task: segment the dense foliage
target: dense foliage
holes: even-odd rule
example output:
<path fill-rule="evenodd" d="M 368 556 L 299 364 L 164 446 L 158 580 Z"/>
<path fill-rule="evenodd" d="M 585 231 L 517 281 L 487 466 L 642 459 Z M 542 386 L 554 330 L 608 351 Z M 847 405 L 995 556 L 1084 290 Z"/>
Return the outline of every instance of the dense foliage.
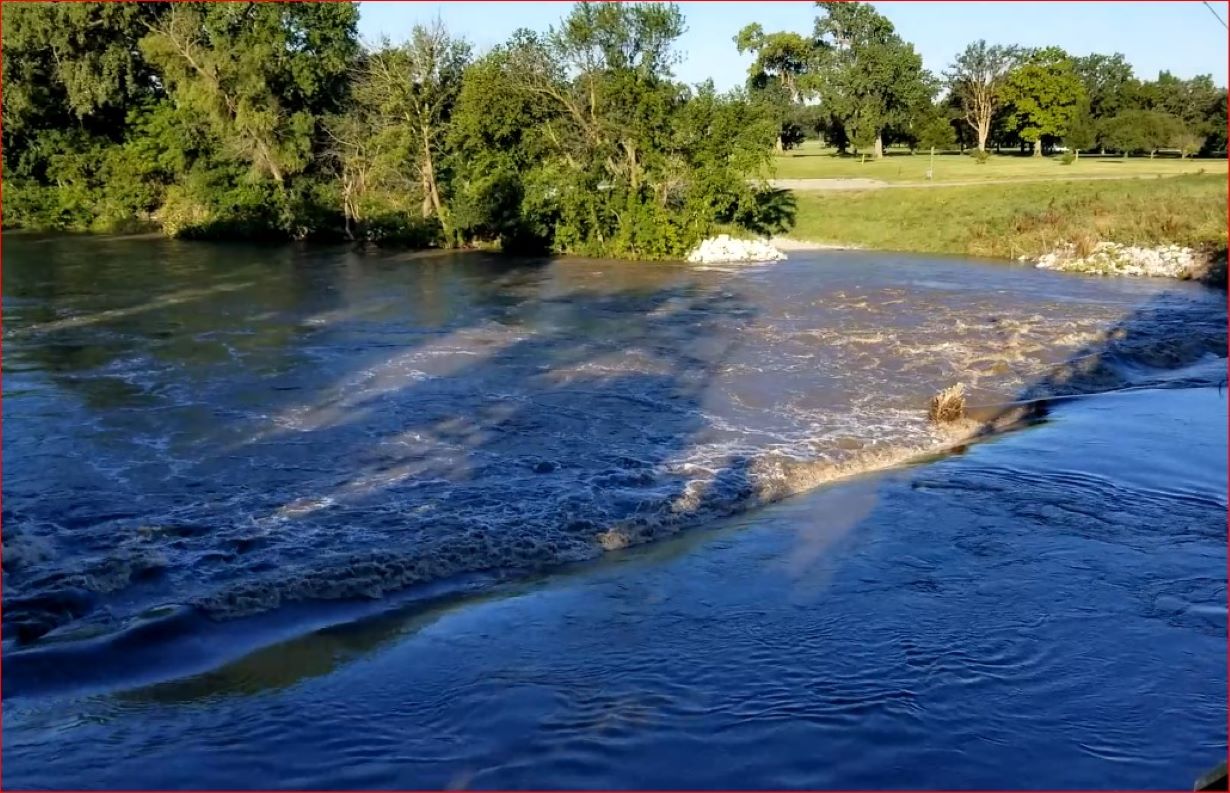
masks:
<path fill-rule="evenodd" d="M 746 89 L 719 95 L 711 84 L 683 85 L 671 74 L 684 21 L 676 5 L 656 3 L 581 3 L 547 31 L 519 30 L 506 42 L 480 54 L 440 25 L 413 27 L 404 41 L 359 45 L 354 3 L 24 3 L 3 5 L 4 223 L 10 227 L 107 231 L 152 226 L 176 236 L 355 239 L 379 243 L 458 246 L 498 242 L 506 250 L 562 251 L 636 258 L 675 258 L 715 229 L 738 225 L 764 234 L 782 230 L 791 221 L 791 202 L 764 187 L 774 153 L 817 135 L 839 148 L 880 157 L 886 144 L 929 148 L 1018 146 L 1039 153 L 1056 146 L 1152 155 L 1159 150 L 1206 154 L 1225 149 L 1226 93 L 1206 75 L 1185 81 L 1164 72 L 1154 81 L 1139 81 L 1122 55 L 1073 57 L 1055 47 L 1031 50 L 976 42 L 960 53 L 941 79 L 926 71 L 916 50 L 868 3 L 819 1 L 813 31 L 768 33 L 753 23 L 734 37 L 737 50 L 753 57 Z"/>
<path fill-rule="evenodd" d="M 1216 87 L 1208 74 L 1184 80 L 1163 71 L 1155 81 L 1139 81 L 1122 54 L 1075 57 L 1055 47 L 1033 49 L 976 41 L 957 54 L 941 80 L 924 70 L 913 47 L 899 37 L 890 21 L 867 3 L 818 0 L 819 14 L 811 38 L 792 32 L 766 33 L 760 25 L 749 25 L 734 38 L 737 49 L 754 55 L 747 84 L 754 100 L 773 105 L 779 125 L 779 148 L 789 148 L 802 134 L 813 133 L 839 149 L 882 155 L 884 144 L 942 147 L 954 143 L 986 152 L 988 147 L 1019 147 L 1039 155 L 1055 146 L 1150 154 L 1165 148 L 1187 155 L 1223 152 L 1226 146 L 1226 89 Z"/>
<path fill-rule="evenodd" d="M 72 230 L 114 230 L 149 222 L 176 236 L 350 237 L 380 242 L 457 245 L 499 240 L 506 248 L 552 250 L 641 258 L 678 257 L 720 223 L 755 227 L 782 222 L 771 194 L 757 188 L 770 160 L 777 125 L 770 108 L 739 93 L 718 95 L 709 84 L 690 88 L 673 80 L 674 44 L 685 28 L 679 8 L 668 4 L 578 4 L 559 26 L 542 33 L 524 31 L 480 57 L 441 26 L 416 26 L 402 44 L 385 41 L 366 51 L 357 44 L 357 7 L 349 3 L 37 4 L 4 5 L 4 160 L 6 225 Z"/>

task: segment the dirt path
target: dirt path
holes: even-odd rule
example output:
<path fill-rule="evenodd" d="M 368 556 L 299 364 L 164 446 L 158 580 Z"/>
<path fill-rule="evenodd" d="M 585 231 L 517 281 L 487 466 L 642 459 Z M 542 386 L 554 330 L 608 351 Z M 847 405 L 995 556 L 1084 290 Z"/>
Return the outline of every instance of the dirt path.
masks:
<path fill-rule="evenodd" d="M 854 178 L 840 179 L 811 178 L 801 179 L 780 179 L 770 180 L 771 186 L 777 189 L 786 189 L 802 191 L 849 191 L 872 190 L 891 188 L 929 188 L 1045 182 L 1123 180 L 1168 178 L 1185 174 L 1151 175 L 1138 175 L 1103 175 L 1093 176 L 1009 178 L 974 180 L 889 182 L 875 179 Z"/>

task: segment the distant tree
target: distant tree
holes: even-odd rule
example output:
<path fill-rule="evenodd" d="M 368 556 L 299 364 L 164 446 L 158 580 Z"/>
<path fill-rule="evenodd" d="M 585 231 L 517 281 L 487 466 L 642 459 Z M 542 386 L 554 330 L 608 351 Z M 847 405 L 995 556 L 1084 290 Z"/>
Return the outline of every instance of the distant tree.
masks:
<path fill-rule="evenodd" d="M 1122 53 L 1107 55 L 1094 53 L 1086 56 L 1072 58 L 1073 66 L 1082 83 L 1088 102 L 1088 112 L 1094 121 L 1111 117 L 1122 111 L 1136 106 L 1139 101 L 1139 83 L 1134 76 L 1132 68 Z"/>
<path fill-rule="evenodd" d="M 830 110 L 825 115 L 824 138 L 827 145 L 834 148 L 841 154 L 847 153 L 851 145 L 850 136 L 842 120 Z"/>
<path fill-rule="evenodd" d="M 1144 83 L 1141 87 L 1142 108 L 1171 114 L 1194 128 L 1208 123 L 1211 110 L 1220 97 L 1221 92 L 1214 83 L 1210 75 L 1201 75 L 1185 80 L 1177 77 L 1167 71 L 1162 71 L 1156 80 Z"/>
<path fill-rule="evenodd" d="M 1226 92 L 1224 88 L 1217 88 L 1210 75 L 1201 75 L 1185 80 L 1163 70 L 1156 80 L 1144 83 L 1140 90 L 1142 108 L 1171 114 L 1181 121 L 1185 132 L 1203 138 L 1200 149 L 1208 153 L 1225 148 L 1226 116 Z"/>
<path fill-rule="evenodd" d="M 1093 149 L 1098 143 L 1098 133 L 1097 122 L 1086 103 L 1082 103 L 1075 114 L 1063 138 L 1066 146 L 1079 151 L 1087 151 Z"/>
<path fill-rule="evenodd" d="M 1047 48 L 1030 52 L 1023 63 L 1012 70 L 1005 80 L 1004 95 L 1017 131 L 1021 139 L 1032 144 L 1034 156 L 1041 156 L 1045 139 L 1063 137 L 1076 117 L 1084 98 L 1084 89 L 1070 59 L 1065 52 L 1057 48 Z"/>
<path fill-rule="evenodd" d="M 773 109 L 779 120 L 780 130 L 776 145 L 779 151 L 797 145 L 804 135 L 802 127 L 790 118 L 793 108 L 811 93 L 807 77 L 814 67 L 816 48 L 810 40 L 800 34 L 789 32 L 765 33 L 759 24 L 753 23 L 742 29 L 734 38 L 739 53 L 750 52 L 755 55 L 755 60 L 749 68 L 748 87 L 768 107 Z"/>
<path fill-rule="evenodd" d="M 799 127 L 806 136 L 819 139 L 825 135 L 828 126 L 827 117 L 822 107 L 817 104 L 799 104 L 792 107 L 787 119 Z"/>
<path fill-rule="evenodd" d="M 817 0 L 821 13 L 815 24 L 815 38 L 820 48 L 815 83 L 822 103 L 841 121 L 852 142 L 861 149 L 873 148 L 876 158 L 883 157 L 883 137 L 886 127 L 906 125 L 910 119 L 928 106 L 937 89 L 934 78 L 923 69 L 920 55 L 897 35 L 892 24 L 868 3 Z"/>
<path fill-rule="evenodd" d="M 918 147 L 925 149 L 949 149 L 957 144 L 956 130 L 944 108 L 937 106 L 919 120 L 914 135 L 914 141 Z"/>
<path fill-rule="evenodd" d="M 1148 152 L 1151 158 L 1160 149 L 1171 145 L 1183 132 L 1182 122 L 1174 116 L 1160 111 L 1135 109 L 1125 111 L 1104 122 L 1101 133 L 1106 145 L 1110 148 L 1122 152 L 1124 157 L 1133 152 Z"/>
<path fill-rule="evenodd" d="M 1200 150 L 1201 156 L 1210 156 L 1219 152 L 1225 152 L 1227 147 L 1227 90 L 1222 88 L 1213 102 L 1208 117 L 1209 132 L 1206 134 Z"/>
<path fill-rule="evenodd" d="M 1170 146 L 1178 150 L 1181 158 L 1185 158 L 1199 152 L 1204 144 L 1205 136 L 1200 135 L 1188 129 L 1180 127 L 1169 142 Z"/>
<path fill-rule="evenodd" d="M 965 120 L 975 134 L 979 151 L 985 151 L 995 113 L 1002 104 L 1005 81 L 1009 73 L 1019 60 L 1020 54 L 1018 48 L 998 45 L 988 45 L 985 40 L 979 40 L 969 45 L 958 56 L 945 74 L 950 93 L 961 106 Z"/>
<path fill-rule="evenodd" d="M 791 32 L 781 32 L 766 34 L 758 23 L 752 23 L 743 28 L 734 38 L 739 53 L 750 52 L 756 57 L 749 69 L 749 79 L 754 83 L 770 80 L 779 82 L 792 102 L 802 101 L 809 92 L 805 78 L 815 64 L 816 49 L 812 41 L 802 35 Z"/>

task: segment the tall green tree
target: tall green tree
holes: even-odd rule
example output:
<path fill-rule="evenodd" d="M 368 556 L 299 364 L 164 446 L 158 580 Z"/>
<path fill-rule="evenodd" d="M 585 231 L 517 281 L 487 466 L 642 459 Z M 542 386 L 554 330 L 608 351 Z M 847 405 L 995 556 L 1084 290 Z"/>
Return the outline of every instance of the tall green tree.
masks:
<path fill-rule="evenodd" d="M 1199 152 L 1204 156 L 1212 156 L 1218 152 L 1225 153 L 1227 146 L 1227 111 L 1229 102 L 1227 94 L 1227 89 L 1223 87 L 1218 92 L 1208 113 L 1208 132 L 1205 136 Z"/>
<path fill-rule="evenodd" d="M 1041 157 L 1046 139 L 1063 137 L 1075 119 L 1085 98 L 1084 90 L 1072 61 L 1062 49 L 1052 47 L 1031 51 L 1026 57 L 1023 63 L 1012 70 L 1005 81 L 1003 94 L 1020 138 L 1033 144 L 1033 154 Z"/>
<path fill-rule="evenodd" d="M 4 90 L 3 103 L 5 138 L 54 124 L 80 126 L 93 133 L 115 133 L 122 129 L 129 107 L 159 93 L 158 86 L 136 46 L 151 24 L 167 10 L 160 4 L 56 3 L 7 4 L 2 8 L 4 36 L 3 47 Z"/>
<path fill-rule="evenodd" d="M 348 70 L 357 52 L 357 6 L 349 3 L 176 3 L 163 16 L 147 25 L 148 35 L 141 40 L 141 50 L 156 69 L 173 100 L 204 118 L 229 155 L 247 164 L 256 175 L 269 177 L 282 190 L 288 179 L 308 166 L 318 134 L 318 123 L 322 114 L 338 109 L 345 94 Z"/>
<path fill-rule="evenodd" d="M 534 195 L 536 170 L 558 153 L 558 110 L 543 102 L 528 88 L 542 62 L 542 45 L 536 34 L 520 30 L 510 42 L 497 46 L 467 67 L 450 126 L 455 224 L 465 240 L 499 240 L 504 249 L 540 251 L 551 247 L 554 216 L 550 211 L 536 212 L 550 202 L 546 186 Z"/>
<path fill-rule="evenodd" d="M 1210 75 L 1200 75 L 1186 80 L 1175 76 L 1167 71 L 1162 71 L 1156 80 L 1144 83 L 1140 89 L 1141 99 L 1140 108 L 1161 111 L 1176 117 L 1189 127 L 1196 128 L 1207 125 L 1216 105 L 1220 104 L 1223 96 Z"/>
<path fill-rule="evenodd" d="M 1201 75 L 1188 79 L 1181 79 L 1166 71 L 1162 71 L 1156 80 L 1144 83 L 1140 88 L 1140 108 L 1165 113 L 1178 119 L 1183 127 L 1182 133 L 1185 139 L 1197 137 L 1204 141 L 1203 148 L 1210 151 L 1215 150 L 1219 141 L 1224 141 L 1226 96 L 1225 89 L 1216 87 L 1210 75 Z"/>
<path fill-rule="evenodd" d="M 151 67 L 139 53 L 138 44 L 150 23 L 166 12 L 163 5 L 83 3 L 3 4 L 3 155 L 6 223 L 61 229 L 111 229 L 152 211 L 161 199 L 161 189 L 149 161 L 140 156 L 131 138 L 140 137 L 135 123 L 164 95 Z"/>
<path fill-rule="evenodd" d="M 1095 147 L 1100 139 L 1098 122 L 1089 108 L 1087 103 L 1082 103 L 1069 125 L 1064 137 L 1064 142 L 1067 147 L 1080 151 L 1088 151 Z"/>
<path fill-rule="evenodd" d="M 1019 60 L 1020 54 L 1018 48 L 999 45 L 988 45 L 984 39 L 969 44 L 956 58 L 945 75 L 950 93 L 960 104 L 966 122 L 974 133 L 978 150 L 985 152 L 988 138 L 995 115 L 1002 105 L 1004 88 L 1007 76 Z"/>
<path fill-rule="evenodd" d="M 766 34 L 758 23 L 752 23 L 740 30 L 734 38 L 738 53 L 750 52 L 756 58 L 749 68 L 749 78 L 752 84 L 758 87 L 771 80 L 780 84 L 791 101 L 799 102 L 811 93 L 806 86 L 805 76 L 813 69 L 817 49 L 811 40 L 795 32 L 779 32 Z"/>
<path fill-rule="evenodd" d="M 751 52 L 755 58 L 748 71 L 748 89 L 761 101 L 765 102 L 779 117 L 780 129 L 776 145 L 779 151 L 798 141 L 802 134 L 802 126 L 797 123 L 795 108 L 813 93 L 809 78 L 814 69 L 817 51 L 811 40 L 795 32 L 779 32 L 766 34 L 757 22 L 742 29 L 734 38 L 738 53 Z"/>
<path fill-rule="evenodd" d="M 582 4 L 543 36 L 520 31 L 512 41 L 480 59 L 468 71 L 455 116 L 460 224 L 472 236 L 497 234 L 507 243 L 531 243 L 571 252 L 646 258 L 678 257 L 720 220 L 736 220 L 741 211 L 753 209 L 755 189 L 748 180 L 766 167 L 776 129 L 772 119 L 743 96 L 720 96 L 707 85 L 693 91 L 672 81 L 673 45 L 684 26 L 677 6 L 656 4 Z"/>
<path fill-rule="evenodd" d="M 926 149 L 947 149 L 957 144 L 957 134 L 947 109 L 943 104 L 933 105 L 930 110 L 919 118 L 911 132 L 911 141 L 918 147 Z"/>
<path fill-rule="evenodd" d="M 863 147 L 872 147 L 877 158 L 883 157 L 883 141 L 886 127 L 906 125 L 912 117 L 926 109 L 936 90 L 935 79 L 923 69 L 920 55 L 897 35 L 891 22 L 867 3 L 817 0 L 821 15 L 816 19 L 814 35 L 819 47 L 816 84 L 821 100 L 841 122 L 854 142 Z"/>
<path fill-rule="evenodd" d="M 455 106 L 462 89 L 463 75 L 470 58 L 470 45 L 451 35 L 440 21 L 430 26 L 415 25 L 406 43 L 395 47 L 386 40 L 357 67 L 352 88 L 355 110 L 367 119 L 367 140 L 356 142 L 368 148 L 370 156 L 387 170 L 395 173 L 399 165 L 410 170 L 419 196 L 422 218 L 437 218 L 447 239 L 454 237 L 447 197 L 447 178 L 441 172 L 448 155 L 448 129 Z"/>
<path fill-rule="evenodd" d="M 1108 147 L 1122 152 L 1124 157 L 1133 152 L 1147 152 L 1152 159 L 1157 150 L 1174 145 L 1182 146 L 1181 137 L 1185 131 L 1182 120 L 1168 113 L 1156 110 L 1130 109 L 1104 121 L 1102 127 L 1102 136 Z"/>
<path fill-rule="evenodd" d="M 1132 67 L 1121 52 L 1109 55 L 1095 53 L 1072 59 L 1074 69 L 1082 83 L 1088 103 L 1088 112 L 1094 121 L 1111 117 L 1138 104 L 1140 83 L 1134 76 Z"/>

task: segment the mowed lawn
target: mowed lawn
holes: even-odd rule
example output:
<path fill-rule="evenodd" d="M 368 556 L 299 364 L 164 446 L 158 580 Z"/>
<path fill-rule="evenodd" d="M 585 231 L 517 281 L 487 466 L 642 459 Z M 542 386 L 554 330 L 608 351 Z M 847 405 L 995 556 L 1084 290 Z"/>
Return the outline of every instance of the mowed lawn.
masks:
<path fill-rule="evenodd" d="M 1180 159 L 1176 156 L 1159 154 L 1156 158 L 1083 155 L 1070 165 L 1063 165 L 1059 156 L 1036 158 L 1014 154 L 992 155 L 986 163 L 980 164 L 971 156 L 954 153 L 935 154 L 933 166 L 929 154 L 922 151 L 916 154 L 893 150 L 880 162 L 869 158 L 863 163 L 858 157 L 838 156 L 830 149 L 820 148 L 817 141 L 806 141 L 802 148 L 775 155 L 776 179 L 874 179 L 889 182 L 925 182 L 928 168 L 934 167 L 933 181 L 1031 180 L 1048 179 L 1072 180 L 1094 177 L 1178 175 L 1183 174 L 1227 174 L 1227 159 Z"/>
<path fill-rule="evenodd" d="M 1127 181 L 1039 182 L 1014 185 L 976 185 L 945 188 L 904 188 L 843 192 L 796 192 L 796 227 L 786 236 L 812 242 L 850 244 L 871 249 L 961 254 L 991 257 L 1036 256 L 1069 242 L 1087 249 L 1102 239 L 1127 244 L 1173 243 L 1204 248 L 1225 248 L 1227 237 L 1227 184 L 1225 176 L 1204 175 Z"/>

